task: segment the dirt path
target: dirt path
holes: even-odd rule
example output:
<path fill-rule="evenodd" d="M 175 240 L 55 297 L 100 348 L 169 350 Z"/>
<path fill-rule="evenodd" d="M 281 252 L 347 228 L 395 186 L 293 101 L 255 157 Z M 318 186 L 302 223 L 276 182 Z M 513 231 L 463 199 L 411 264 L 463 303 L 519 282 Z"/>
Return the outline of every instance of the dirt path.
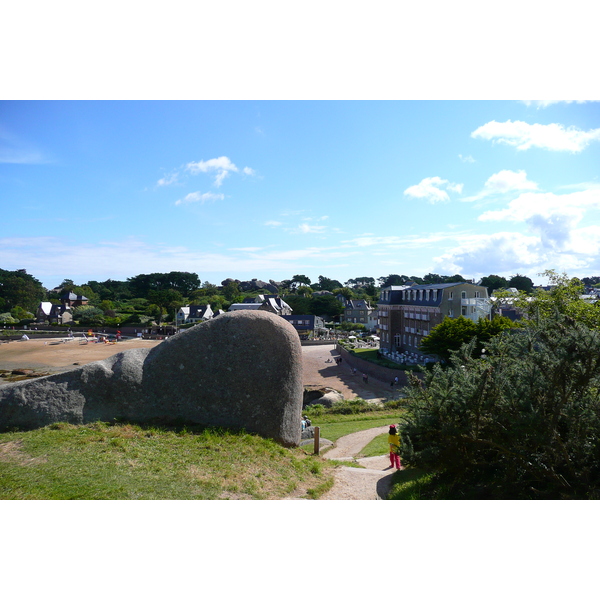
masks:
<path fill-rule="evenodd" d="M 334 486 L 319 499 L 326 500 L 372 500 L 385 499 L 391 488 L 392 475 L 395 471 L 389 464 L 389 455 L 355 459 L 363 468 L 358 468 L 343 466 L 337 467 L 334 473 L 335 481 Z M 388 425 L 362 431 L 339 438 L 333 447 L 324 454 L 324 458 L 352 461 L 370 441 L 377 436 L 388 431 Z"/>

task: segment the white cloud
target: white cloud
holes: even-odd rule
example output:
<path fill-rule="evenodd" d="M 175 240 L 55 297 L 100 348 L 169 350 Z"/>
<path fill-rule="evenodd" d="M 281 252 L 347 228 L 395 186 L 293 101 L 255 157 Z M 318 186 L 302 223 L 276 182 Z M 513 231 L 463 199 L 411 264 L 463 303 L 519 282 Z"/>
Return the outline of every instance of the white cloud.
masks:
<path fill-rule="evenodd" d="M 167 186 L 178 182 L 178 174 L 179 173 L 175 172 L 158 180 L 157 183 L 158 186 Z"/>
<path fill-rule="evenodd" d="M 516 191 L 531 190 L 537 190 L 538 186 L 536 182 L 528 180 L 526 172 L 522 170 L 519 171 L 503 170 L 490 176 L 484 185 L 483 190 L 472 196 L 462 198 L 462 202 L 471 202 L 500 194 L 504 194 Z"/>
<path fill-rule="evenodd" d="M 510 202 L 506 209 L 495 211 L 488 211 L 479 216 L 479 221 L 498 221 L 521 222 L 525 223 L 531 231 L 539 235 L 540 242 L 544 248 L 568 252 L 573 251 L 574 245 L 578 236 L 576 228 L 585 216 L 588 211 L 600 209 L 600 189 L 593 188 L 588 190 L 580 191 L 559 195 L 552 193 L 538 193 L 528 192 L 522 194 Z"/>
<path fill-rule="evenodd" d="M 526 172 L 522 170 L 517 171 L 503 170 L 490 176 L 484 185 L 485 190 L 491 193 L 505 193 L 509 191 L 520 190 L 537 190 L 539 186 L 535 182 L 528 180 Z"/>
<path fill-rule="evenodd" d="M 78 283 L 84 283 L 90 280 L 102 281 L 110 279 L 122 280 L 140 273 L 167 272 L 178 270 L 199 273 L 218 273 L 220 277 L 238 277 L 244 274 L 255 277 L 260 273 L 264 273 L 263 279 L 272 277 L 277 273 L 291 273 L 303 270 L 331 267 L 333 261 L 357 253 L 335 247 L 313 247 L 293 249 L 273 249 L 267 252 L 263 249 L 238 249 L 238 253 L 228 254 L 224 251 L 211 252 L 203 248 L 190 248 L 183 246 L 169 246 L 155 242 L 146 243 L 134 237 L 94 244 L 87 244 L 61 237 L 39 237 L 35 238 L 0 238 L 0 264 L 7 270 L 25 269 L 47 287 L 54 287 L 64 279 L 66 273 Z M 240 256 L 239 251 L 248 253 Z M 57 261 L 55 256 L 60 256 L 61 260 Z"/>
<path fill-rule="evenodd" d="M 323 233 L 328 227 L 321 225 L 312 225 L 308 223 L 303 223 L 298 226 L 297 231 L 304 234 L 313 233 Z"/>
<path fill-rule="evenodd" d="M 574 102 L 577 103 L 585 103 L 589 101 L 583 100 L 523 100 L 522 102 L 528 106 L 534 105 L 538 108 L 545 108 L 553 104 L 562 103 L 570 104 Z"/>
<path fill-rule="evenodd" d="M 472 163 L 476 162 L 474 158 L 472 156 L 468 155 L 469 156 L 463 156 L 462 154 L 458 154 L 459 158 L 462 162 L 468 163 Z"/>
<path fill-rule="evenodd" d="M 479 216 L 479 221 L 525 221 L 536 215 L 547 217 L 557 214 L 565 214 L 576 215 L 581 219 L 586 209 L 600 209 L 600 189 L 591 189 L 564 194 L 525 192 L 509 202 L 506 209 L 495 211 L 488 211 Z"/>
<path fill-rule="evenodd" d="M 223 181 L 231 172 L 238 173 L 239 171 L 238 167 L 226 156 L 210 159 L 206 161 L 192 162 L 188 163 L 185 168 L 189 172 L 194 175 L 201 173 L 210 173 L 215 172 L 214 186 L 220 187 Z M 243 167 L 242 172 L 247 175 L 254 175 L 255 171 L 249 167 Z"/>
<path fill-rule="evenodd" d="M 282 222 L 277 221 L 273 220 L 271 220 L 264 223 L 265 226 L 274 227 L 278 227 L 282 225 Z"/>
<path fill-rule="evenodd" d="M 433 260 L 442 272 L 455 272 L 469 274 L 473 276 L 486 275 L 493 273 L 514 273 L 537 267 L 543 264 L 545 256 L 539 238 L 512 232 L 500 232 L 490 235 L 480 235 L 472 236 L 465 240 L 455 248 Z"/>
<path fill-rule="evenodd" d="M 462 193 L 463 184 L 457 184 L 453 183 L 436 176 L 423 179 L 419 184 L 411 186 L 404 191 L 404 195 L 420 199 L 425 199 L 430 203 L 447 202 L 451 199 L 445 189 L 458 193 Z"/>
<path fill-rule="evenodd" d="M 535 147 L 549 150 L 562 151 L 580 152 L 592 142 L 600 140 L 600 129 L 593 129 L 586 132 L 573 127 L 566 128 L 556 123 L 546 125 L 538 124 L 530 124 L 520 121 L 513 121 L 509 120 L 503 123 L 492 121 L 485 124 L 471 133 L 471 137 L 495 141 L 513 146 L 520 150 L 525 150 Z"/>
<path fill-rule="evenodd" d="M 224 194 L 216 194 L 209 192 L 204 193 L 198 192 L 193 192 L 188 194 L 182 199 L 177 200 L 174 205 L 179 205 L 191 203 L 199 203 L 203 204 L 209 201 L 224 200 Z"/>

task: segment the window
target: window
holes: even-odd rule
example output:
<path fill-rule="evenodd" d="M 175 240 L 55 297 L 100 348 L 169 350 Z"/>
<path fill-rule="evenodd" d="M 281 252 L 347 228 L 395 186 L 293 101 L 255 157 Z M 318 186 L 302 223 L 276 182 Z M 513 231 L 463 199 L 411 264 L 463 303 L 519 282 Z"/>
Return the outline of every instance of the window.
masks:
<path fill-rule="evenodd" d="M 474 293 L 474 297 L 476 298 L 480 298 L 480 293 L 481 292 L 477 291 Z"/>
<path fill-rule="evenodd" d="M 438 290 L 436 289 L 435 289 L 432 291 L 433 295 L 433 301 L 437 301 L 437 294 Z"/>
<path fill-rule="evenodd" d="M 466 306 L 462 306 L 461 308 L 461 312 L 462 316 L 466 316 L 467 314 L 467 308 Z"/>
<path fill-rule="evenodd" d="M 418 295 L 419 302 L 420 301 L 424 300 L 423 299 L 423 290 L 419 290 Z"/>
<path fill-rule="evenodd" d="M 461 293 L 461 297 L 462 299 L 466 299 L 467 295 L 466 291 L 462 291 Z"/>
<path fill-rule="evenodd" d="M 430 290 L 428 290 L 430 289 L 426 290 L 426 301 L 429 301 L 430 299 Z"/>
<path fill-rule="evenodd" d="M 451 300 L 453 299 L 453 292 L 449 292 L 448 295 L 448 299 Z"/>

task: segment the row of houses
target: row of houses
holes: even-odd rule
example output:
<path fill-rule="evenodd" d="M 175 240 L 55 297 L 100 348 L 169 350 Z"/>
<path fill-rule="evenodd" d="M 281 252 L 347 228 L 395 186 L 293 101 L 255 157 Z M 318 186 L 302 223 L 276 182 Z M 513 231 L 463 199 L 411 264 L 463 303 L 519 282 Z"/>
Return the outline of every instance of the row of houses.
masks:
<path fill-rule="evenodd" d="M 473 320 L 490 317 L 491 306 L 486 287 L 467 283 L 417 285 L 409 284 L 401 286 L 390 286 L 381 290 L 378 308 L 373 308 L 366 299 L 350 300 L 338 297 L 344 304 L 344 312 L 341 318 L 346 322 L 364 325 L 368 331 L 379 334 L 381 348 L 393 351 L 418 352 L 419 343 L 430 331 L 446 317 L 456 317 L 460 315 Z M 293 315 L 291 307 L 277 294 L 247 297 L 242 303 L 233 303 L 228 311 L 247 310 L 261 310 L 277 314 L 291 323 L 302 338 L 327 332 L 323 318 L 313 315 Z M 57 305 L 47 302 L 41 302 L 37 315 L 38 319 L 66 323 L 72 320 L 71 311 L 73 307 L 88 304 L 88 298 L 69 292 L 61 296 L 61 304 Z M 176 314 L 176 326 L 206 321 L 222 314 L 223 310 L 213 310 L 209 304 L 182 306 Z"/>
<path fill-rule="evenodd" d="M 323 319 L 314 315 L 293 315 L 291 307 L 281 298 L 277 295 L 257 295 L 259 296 L 246 298 L 244 302 L 231 304 L 228 311 L 249 310 L 261 310 L 280 316 L 292 324 L 302 338 L 321 333 L 326 331 Z M 213 312 L 209 303 L 205 305 L 192 305 L 180 308 L 177 314 L 177 325 L 196 323 L 213 318 L 225 312 L 221 310 Z"/>
<path fill-rule="evenodd" d="M 75 307 L 88 304 L 88 299 L 84 296 L 75 294 L 72 292 L 65 292 L 60 298 L 61 304 L 54 304 L 51 302 L 41 302 L 36 312 L 36 320 L 42 322 L 69 323 L 73 321 L 72 310 Z"/>

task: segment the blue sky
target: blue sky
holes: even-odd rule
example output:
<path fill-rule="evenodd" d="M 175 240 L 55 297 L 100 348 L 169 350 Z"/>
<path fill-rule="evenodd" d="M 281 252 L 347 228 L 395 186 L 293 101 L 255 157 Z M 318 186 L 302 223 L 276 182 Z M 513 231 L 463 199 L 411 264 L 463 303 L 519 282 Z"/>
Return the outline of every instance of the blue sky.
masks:
<path fill-rule="evenodd" d="M 362 276 L 454 274 L 476 279 L 492 273 L 509 276 L 519 272 L 541 282 L 537 274 L 551 268 L 580 276 L 600 274 L 600 103 L 591 102 L 461 101 L 4 101 L 0 103 L 0 192 L 5 209 L 0 244 L 0 266 L 10 270 L 24 268 L 50 288 L 69 277 L 79 284 L 89 280 L 122 279 L 144 273 L 177 270 L 197 272 L 201 280 L 219 284 L 224 278 L 280 280 L 304 273 L 314 281 L 321 275 L 342 281 Z"/>

